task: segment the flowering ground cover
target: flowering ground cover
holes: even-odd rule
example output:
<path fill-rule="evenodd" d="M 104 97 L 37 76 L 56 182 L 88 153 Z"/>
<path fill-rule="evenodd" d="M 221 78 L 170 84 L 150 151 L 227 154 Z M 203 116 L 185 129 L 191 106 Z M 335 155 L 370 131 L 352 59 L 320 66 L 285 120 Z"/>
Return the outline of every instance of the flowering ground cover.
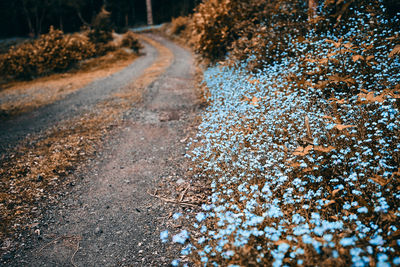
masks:
<path fill-rule="evenodd" d="M 189 145 L 188 157 L 193 161 L 193 170 L 197 177 L 211 182 L 212 192 L 209 200 L 195 216 L 193 227 L 171 235 L 165 230 L 160 237 L 165 242 L 170 240 L 183 246 L 182 255 L 190 255 L 195 264 L 207 266 L 294 266 L 298 265 L 317 266 L 383 266 L 400 265 L 400 139 L 400 61 L 397 54 L 399 33 L 387 26 L 389 22 L 378 15 L 374 17 L 361 8 L 348 22 L 347 28 L 323 33 L 310 30 L 304 39 L 289 43 L 289 52 L 277 55 L 280 59 L 255 73 L 248 71 L 247 62 L 238 62 L 236 66 L 213 66 L 204 72 L 204 82 L 208 89 L 206 95 L 210 104 L 202 117 L 197 136 Z M 179 259 L 172 263 L 179 266 Z"/>

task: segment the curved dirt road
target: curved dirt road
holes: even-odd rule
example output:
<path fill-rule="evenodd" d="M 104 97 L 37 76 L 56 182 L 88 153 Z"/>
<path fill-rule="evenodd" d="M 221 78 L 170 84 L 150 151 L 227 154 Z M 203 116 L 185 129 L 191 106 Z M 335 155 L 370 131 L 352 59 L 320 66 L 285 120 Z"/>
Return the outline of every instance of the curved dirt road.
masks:
<path fill-rule="evenodd" d="M 83 170 L 73 174 L 77 180 L 73 187 L 53 207 L 46 207 L 43 217 L 32 229 L 27 231 L 27 238 L 21 249 L 7 253 L 2 263 L 9 266 L 167 266 L 176 255 L 173 249 L 161 243 L 159 233 L 167 227 L 172 210 L 179 208 L 163 203 L 152 195 L 160 182 L 173 183 L 178 180 L 182 183 L 186 170 L 184 157 L 185 149 L 184 141 L 190 134 L 197 108 L 194 79 L 194 64 L 191 53 L 159 36 L 149 34 L 144 37 L 146 41 L 146 55 L 121 72 L 92 84 L 65 99 L 37 111 L 33 114 L 0 126 L 0 147 L 4 149 L 6 145 L 16 143 L 28 132 L 39 132 L 60 120 L 88 112 L 104 112 L 110 109 L 97 108 L 100 106 L 117 107 L 123 106 L 128 84 L 133 80 L 137 87 L 143 87 L 141 101 L 134 106 L 126 105 L 122 117 L 103 148 L 92 162 Z M 9 134 L 6 129 L 12 129 L 13 135 Z"/>

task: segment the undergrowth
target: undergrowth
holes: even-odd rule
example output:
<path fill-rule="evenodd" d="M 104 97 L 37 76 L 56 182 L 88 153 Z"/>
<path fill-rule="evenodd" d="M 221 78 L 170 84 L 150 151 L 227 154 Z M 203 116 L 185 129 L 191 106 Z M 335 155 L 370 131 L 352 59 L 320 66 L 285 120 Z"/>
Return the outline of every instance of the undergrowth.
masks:
<path fill-rule="evenodd" d="M 31 78 L 45 75 L 55 71 L 61 71 L 67 69 L 72 65 L 84 59 L 92 57 L 95 53 L 95 47 L 86 37 L 78 34 L 71 36 L 64 35 L 62 31 L 51 28 L 48 34 L 41 35 L 39 39 L 30 42 L 24 43 L 16 47 L 11 47 L 8 53 L 0 55 L 0 74 L 4 77 L 19 79 L 31 79 Z"/>
<path fill-rule="evenodd" d="M 213 66 L 206 70 L 204 76 L 209 106 L 202 116 L 197 136 L 189 145 L 188 157 L 193 163 L 193 175 L 210 182 L 212 191 L 209 201 L 195 217 L 196 224 L 170 237 L 166 230 L 159 235 L 164 242 L 170 240 L 183 246 L 181 253 L 190 257 L 197 265 L 212 266 L 381 266 L 400 265 L 400 118 L 400 60 L 399 31 L 392 25 L 399 25 L 399 17 L 386 18 L 382 1 L 374 1 L 372 5 L 347 5 L 349 15 L 343 14 L 334 18 L 332 27 L 321 30 L 323 25 L 329 25 L 331 17 L 316 19 L 315 27 L 286 30 L 280 27 L 281 36 L 272 42 L 277 49 L 265 49 L 263 42 L 258 54 L 245 56 L 239 61 L 233 52 L 230 58 L 235 60 L 235 66 Z M 203 4 L 219 10 L 228 18 L 230 7 L 235 1 L 210 1 Z M 227 51 L 217 47 L 215 52 L 207 52 L 208 46 L 202 46 L 206 57 L 218 58 Z M 206 34 L 218 34 L 204 25 Z M 208 44 L 230 46 L 224 42 Z M 179 259 L 171 264 L 179 266 Z"/>
<path fill-rule="evenodd" d="M 91 29 L 83 33 L 65 34 L 60 30 L 55 29 L 51 27 L 49 33 L 41 35 L 38 39 L 25 42 L 16 46 L 12 46 L 6 53 L 0 55 L 0 72 L 1 78 L 7 81 L 14 80 L 28 80 L 58 72 L 63 72 L 74 67 L 78 66 L 78 63 L 90 58 L 103 56 L 107 54 L 122 54 L 117 50 L 121 47 L 125 47 L 137 54 L 142 47 L 137 38 L 132 32 L 128 32 L 122 36 L 121 44 L 117 45 L 113 42 L 112 29 L 109 19 L 110 13 L 104 10 L 102 10 L 93 21 Z"/>

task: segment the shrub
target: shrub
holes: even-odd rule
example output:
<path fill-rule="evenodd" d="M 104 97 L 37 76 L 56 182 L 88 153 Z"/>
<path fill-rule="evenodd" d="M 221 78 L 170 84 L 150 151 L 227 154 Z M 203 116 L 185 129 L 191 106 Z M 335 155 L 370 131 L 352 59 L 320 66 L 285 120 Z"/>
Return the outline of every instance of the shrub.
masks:
<path fill-rule="evenodd" d="M 61 71 L 67 69 L 77 62 L 90 57 L 94 55 L 95 51 L 95 47 L 85 36 L 78 34 L 70 36 L 64 35 L 62 31 L 51 28 L 48 34 L 41 35 L 39 39 L 30 42 L 24 43 L 16 47 L 12 47 L 7 53 L 0 56 L 0 73 L 4 76 L 9 78 L 24 79 L 29 79 L 48 74 L 54 71 Z"/>
<path fill-rule="evenodd" d="M 307 13 L 307 1 L 292 0 L 286 1 L 270 1 L 252 0 L 248 1 L 232 0 L 207 0 L 198 6 L 193 17 L 194 26 L 193 35 L 196 52 L 206 59 L 214 63 L 223 59 L 229 54 L 229 58 L 233 61 L 239 61 L 248 60 L 248 69 L 258 70 L 267 65 L 281 60 L 283 55 L 295 56 L 288 47 L 297 40 L 303 40 L 312 27 L 317 34 L 324 33 L 328 35 L 333 31 L 338 37 L 342 31 L 344 35 L 351 26 L 347 22 L 358 15 L 359 10 L 364 9 L 370 12 L 374 25 L 379 26 L 375 19 L 380 7 L 384 5 L 384 1 L 346 1 L 330 0 L 320 4 L 317 17 L 309 19 Z M 383 11 L 384 16 L 389 12 Z M 394 23 L 393 27 L 397 27 Z"/>
<path fill-rule="evenodd" d="M 110 12 L 109 12 L 103 8 L 97 15 L 94 19 L 91 25 L 91 29 L 88 34 L 89 39 L 92 43 L 97 44 L 105 44 L 112 40 L 112 29 L 110 17 Z"/>
<path fill-rule="evenodd" d="M 180 16 L 181 17 L 174 18 L 172 19 L 171 24 L 169 29 L 169 33 L 173 35 L 179 36 L 183 34 L 184 34 L 184 32 L 190 28 L 191 23 L 191 19 L 190 17 L 186 17 Z"/>
<path fill-rule="evenodd" d="M 198 6 L 193 17 L 193 22 L 194 28 L 193 35 L 195 46 L 195 50 L 206 59 L 213 62 L 223 59 L 228 53 L 233 51 L 234 59 L 240 60 L 259 55 L 264 59 L 269 54 L 273 55 L 275 61 L 277 60 L 276 55 L 281 51 L 285 50 L 284 41 L 280 46 L 275 44 L 277 40 L 284 40 L 289 41 L 288 35 L 291 34 L 290 38 L 294 38 L 302 32 L 298 30 L 304 27 L 305 23 L 304 3 L 295 0 L 285 1 L 272 1 L 252 0 L 248 1 L 230 0 L 208 0 Z"/>
<path fill-rule="evenodd" d="M 226 54 L 229 46 L 236 39 L 235 24 L 236 19 L 234 9 L 234 1 L 226 0 L 218 1 L 220 0 L 208 0 L 198 6 L 194 15 L 194 38 L 195 50 L 206 59 L 213 61 L 223 58 Z"/>
<path fill-rule="evenodd" d="M 194 42 L 193 41 L 193 20 L 192 16 L 181 16 L 176 18 L 175 19 L 174 17 L 170 23 L 166 23 L 159 29 L 161 33 L 165 34 L 169 38 L 180 44 L 185 46 L 189 46 L 193 47 Z"/>
<path fill-rule="evenodd" d="M 123 35 L 122 40 L 121 46 L 124 47 L 126 47 L 132 49 L 135 53 L 139 53 L 139 51 L 142 47 L 142 46 L 137 38 L 133 32 L 129 31 Z"/>
<path fill-rule="evenodd" d="M 93 21 L 91 25 L 91 29 L 89 30 L 88 35 L 90 41 L 95 44 L 96 48 L 96 55 L 100 56 L 105 54 L 110 51 L 114 51 L 116 47 L 109 42 L 113 40 L 112 32 L 113 30 L 110 18 L 110 12 L 103 8 L 97 15 Z"/>

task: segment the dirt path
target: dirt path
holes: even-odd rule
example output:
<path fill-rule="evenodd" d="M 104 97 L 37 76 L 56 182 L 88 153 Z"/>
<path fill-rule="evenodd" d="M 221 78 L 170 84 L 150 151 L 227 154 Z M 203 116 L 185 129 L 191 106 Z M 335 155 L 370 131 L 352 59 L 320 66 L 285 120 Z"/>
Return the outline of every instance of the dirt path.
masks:
<path fill-rule="evenodd" d="M 44 217 L 31 232 L 23 248 L 9 254 L 3 264 L 13 266 L 166 266 L 176 256 L 174 251 L 161 243 L 159 239 L 159 232 L 165 229 L 174 207 L 166 205 L 148 193 L 157 190 L 159 182 L 172 183 L 178 180 L 183 181 L 186 169 L 184 160 L 185 146 L 183 141 L 188 137 L 196 112 L 196 97 L 194 89 L 194 70 L 192 56 L 188 51 L 158 36 L 146 35 L 154 42 L 158 43 L 158 51 L 151 45 L 146 45 L 147 55 L 122 72 L 91 85 L 66 99 L 32 115 L 44 127 L 62 117 L 92 109 L 101 101 L 107 102 L 107 95 L 119 92 L 114 88 L 121 88 L 128 79 L 141 80 L 142 84 L 152 81 L 145 89 L 141 104 L 124 112 L 123 119 L 115 129 L 102 150 L 86 169 L 73 175 L 80 181 L 58 201 L 58 205 L 47 207 Z M 15 142 L 25 134 L 17 125 L 30 119 L 26 117 L 12 123 L 9 127 L 14 127 L 16 136 L 11 136 L 2 130 L 0 136 L 3 148 L 6 143 Z M 167 68 L 160 76 L 156 66 L 143 72 L 156 58 L 160 52 L 173 56 L 159 63 L 159 70 Z M 40 131 L 40 127 L 32 124 L 30 131 Z"/>

